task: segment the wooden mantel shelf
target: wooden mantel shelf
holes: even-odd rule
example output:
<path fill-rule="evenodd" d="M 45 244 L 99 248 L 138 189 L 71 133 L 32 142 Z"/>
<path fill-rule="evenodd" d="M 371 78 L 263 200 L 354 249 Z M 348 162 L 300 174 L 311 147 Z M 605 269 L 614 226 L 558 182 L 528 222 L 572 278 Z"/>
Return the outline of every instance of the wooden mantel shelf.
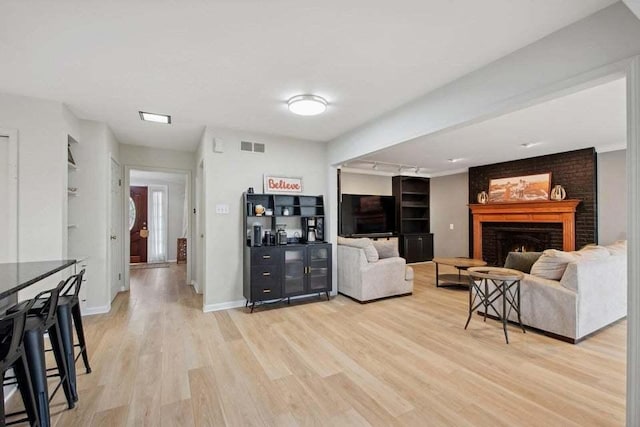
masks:
<path fill-rule="evenodd" d="M 580 200 L 570 199 L 561 201 L 518 202 L 504 203 L 469 204 L 473 217 L 474 255 L 475 259 L 482 259 L 482 223 L 487 222 L 539 223 L 561 223 L 563 227 L 563 251 L 575 251 L 575 213 Z"/>

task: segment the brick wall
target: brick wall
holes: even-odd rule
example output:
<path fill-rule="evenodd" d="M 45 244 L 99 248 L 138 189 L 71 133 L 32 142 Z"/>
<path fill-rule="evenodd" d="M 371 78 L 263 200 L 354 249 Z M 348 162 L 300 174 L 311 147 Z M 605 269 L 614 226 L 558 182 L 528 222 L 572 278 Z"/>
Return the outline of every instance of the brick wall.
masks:
<path fill-rule="evenodd" d="M 597 155 L 594 148 L 573 151 L 469 168 L 469 203 L 477 203 L 476 197 L 479 192 L 488 190 L 490 179 L 502 178 L 551 172 L 551 186 L 559 184 L 565 188 L 568 198 L 581 200 L 576 213 L 576 247 L 578 248 L 597 241 Z M 469 253 L 473 254 L 473 227 L 471 214 L 469 214 Z M 488 262 L 495 256 L 483 250 L 483 255 Z M 487 246 L 483 238 L 483 248 Z"/>

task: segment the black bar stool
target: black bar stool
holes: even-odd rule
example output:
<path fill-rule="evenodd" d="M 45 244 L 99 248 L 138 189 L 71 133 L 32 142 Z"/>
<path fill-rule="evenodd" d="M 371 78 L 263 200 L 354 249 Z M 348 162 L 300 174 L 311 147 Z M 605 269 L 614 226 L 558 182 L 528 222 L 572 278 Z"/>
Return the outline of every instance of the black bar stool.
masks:
<path fill-rule="evenodd" d="M 62 330 L 64 325 L 60 323 L 57 315 L 58 299 L 65 284 L 62 280 L 56 288 L 41 292 L 32 301 L 32 306 L 28 312 L 24 335 L 24 347 L 32 382 L 40 424 L 43 427 L 49 427 L 50 421 L 49 402 L 62 385 L 69 409 L 75 406 L 68 367 L 66 362 L 64 346 L 62 340 Z M 47 370 L 45 357 L 44 338 L 44 332 L 48 332 L 57 367 L 57 373 L 47 375 Z M 60 377 L 60 381 L 49 398 L 47 377 Z M 15 309 L 20 309 L 24 303 L 20 303 Z"/>
<path fill-rule="evenodd" d="M 4 383 L 6 373 L 9 369 L 13 368 L 17 385 L 21 395 L 26 411 L 12 414 L 5 414 L 4 401 L 4 387 L 0 385 L 0 426 L 9 425 L 28 421 L 31 426 L 40 426 L 37 410 L 36 412 L 36 403 L 26 356 L 24 351 L 23 342 L 27 311 L 33 306 L 33 300 L 20 310 L 16 312 L 0 317 L 0 370 L 2 373 L 2 383 Z M 5 417 L 26 413 L 28 418 L 15 420 L 7 423 Z"/>
<path fill-rule="evenodd" d="M 62 331 L 62 339 L 65 350 L 65 355 L 69 368 L 70 380 L 73 395 L 76 401 L 78 398 L 77 392 L 75 363 L 78 358 L 82 356 L 86 371 L 86 373 L 91 373 L 84 332 L 80 307 L 79 294 L 82 285 L 85 269 L 76 274 L 71 276 L 66 280 L 58 302 L 58 307 L 57 309 Z M 73 341 L 73 330 L 71 324 L 71 318 L 75 327 L 79 343 L 74 345 Z M 74 356 L 74 347 L 79 347 L 80 350 L 78 356 Z"/>

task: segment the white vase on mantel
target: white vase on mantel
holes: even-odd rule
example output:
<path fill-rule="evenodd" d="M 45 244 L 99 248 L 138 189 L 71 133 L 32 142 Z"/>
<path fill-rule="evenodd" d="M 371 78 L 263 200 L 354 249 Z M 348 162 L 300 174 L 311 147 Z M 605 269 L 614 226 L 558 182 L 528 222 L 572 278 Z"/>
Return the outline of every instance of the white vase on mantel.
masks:
<path fill-rule="evenodd" d="M 564 188 L 560 185 L 555 185 L 552 190 L 550 195 L 550 199 L 556 201 L 560 201 L 565 199 L 566 197 L 566 192 Z"/>
<path fill-rule="evenodd" d="M 481 191 L 483 192 L 478 193 L 477 198 L 477 202 L 481 204 L 485 204 L 488 203 L 489 197 L 488 199 L 488 195 L 485 191 Z"/>

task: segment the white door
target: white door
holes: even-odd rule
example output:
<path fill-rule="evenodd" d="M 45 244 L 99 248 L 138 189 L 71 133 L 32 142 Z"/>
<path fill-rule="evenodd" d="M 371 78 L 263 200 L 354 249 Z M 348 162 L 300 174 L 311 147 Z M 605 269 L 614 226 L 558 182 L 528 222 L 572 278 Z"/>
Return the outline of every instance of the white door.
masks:
<path fill-rule="evenodd" d="M 205 279 L 204 270 L 205 251 L 204 238 L 205 229 L 204 224 L 204 183 L 203 164 L 201 163 L 198 168 L 196 176 L 196 258 L 196 289 L 199 293 L 203 293 Z"/>
<path fill-rule="evenodd" d="M 124 213 L 122 207 L 122 190 L 121 169 L 119 164 L 113 159 L 111 159 L 111 169 L 110 180 L 111 184 L 110 201 L 111 208 L 110 219 L 110 265 L 111 275 L 111 300 L 113 300 L 118 292 L 122 289 L 123 285 L 122 274 L 123 274 L 122 235 L 122 221 Z"/>

